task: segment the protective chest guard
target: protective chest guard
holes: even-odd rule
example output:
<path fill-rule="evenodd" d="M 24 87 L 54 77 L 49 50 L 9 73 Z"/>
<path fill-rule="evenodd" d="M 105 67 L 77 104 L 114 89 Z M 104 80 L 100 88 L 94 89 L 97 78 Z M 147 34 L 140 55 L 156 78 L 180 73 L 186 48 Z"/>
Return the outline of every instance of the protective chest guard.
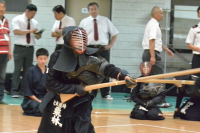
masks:
<path fill-rule="evenodd" d="M 104 70 L 107 63 L 107 61 L 103 58 L 99 56 L 89 56 L 85 54 L 80 54 L 82 55 L 78 55 L 78 63 L 77 67 L 74 71 L 66 73 L 69 78 L 77 78 L 82 81 L 83 84 L 88 85 L 100 83 L 102 82 L 105 76 L 104 75 Z"/>
<path fill-rule="evenodd" d="M 165 92 L 165 88 L 164 88 L 163 84 L 155 83 L 143 83 L 141 86 L 139 94 L 138 94 L 140 98 L 147 100 L 149 100 L 155 97 L 159 94 L 163 92 Z"/>
<path fill-rule="evenodd" d="M 71 26 L 69 26 L 63 30 L 64 45 L 61 50 L 60 54 L 53 68 L 59 71 L 65 72 L 67 77 L 72 79 L 73 78 L 78 79 L 83 82 L 81 83 L 87 85 L 99 83 L 104 79 L 104 71 L 105 67 L 108 63 L 105 59 L 95 54 L 104 49 L 100 47 L 99 49 L 93 48 L 86 48 L 87 42 L 87 37 L 86 32 L 82 28 Z"/>

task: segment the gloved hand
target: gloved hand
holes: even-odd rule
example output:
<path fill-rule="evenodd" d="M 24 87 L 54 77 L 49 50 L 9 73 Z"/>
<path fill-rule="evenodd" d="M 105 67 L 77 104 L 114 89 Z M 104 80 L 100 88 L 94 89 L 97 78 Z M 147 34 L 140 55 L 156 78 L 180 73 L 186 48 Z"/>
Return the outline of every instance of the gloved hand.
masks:
<path fill-rule="evenodd" d="M 146 108 L 149 108 L 154 107 L 154 104 L 152 100 L 150 100 L 146 102 Z"/>
<path fill-rule="evenodd" d="M 173 118 L 176 119 L 180 118 L 180 112 L 178 111 L 174 111 L 174 113 Z"/>
<path fill-rule="evenodd" d="M 131 78 L 126 78 L 125 81 L 126 79 L 126 84 L 127 88 L 133 88 L 137 86 L 137 81 L 136 83 L 135 79 Z"/>
<path fill-rule="evenodd" d="M 75 93 L 79 95 L 80 96 L 84 96 L 86 93 L 86 91 L 85 91 L 83 86 L 77 85 L 76 88 Z"/>

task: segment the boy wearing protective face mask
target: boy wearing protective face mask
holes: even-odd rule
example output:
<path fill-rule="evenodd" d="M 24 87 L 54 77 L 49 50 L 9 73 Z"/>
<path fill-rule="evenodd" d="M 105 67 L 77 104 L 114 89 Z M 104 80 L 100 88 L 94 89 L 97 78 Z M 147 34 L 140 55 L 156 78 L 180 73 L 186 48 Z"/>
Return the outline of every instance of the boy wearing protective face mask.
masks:
<path fill-rule="evenodd" d="M 136 104 L 132 111 L 130 115 L 130 118 L 142 120 L 164 120 L 165 118 L 163 116 L 161 111 L 157 105 L 157 104 L 162 102 L 163 99 L 164 101 L 165 95 L 165 90 L 163 84 L 157 83 L 138 83 L 138 84 L 132 91 L 131 96 L 131 100 L 136 103 Z M 142 77 L 147 76 L 149 76 L 151 72 L 152 66 L 150 62 L 144 62 L 140 64 L 140 70 L 142 74 Z"/>

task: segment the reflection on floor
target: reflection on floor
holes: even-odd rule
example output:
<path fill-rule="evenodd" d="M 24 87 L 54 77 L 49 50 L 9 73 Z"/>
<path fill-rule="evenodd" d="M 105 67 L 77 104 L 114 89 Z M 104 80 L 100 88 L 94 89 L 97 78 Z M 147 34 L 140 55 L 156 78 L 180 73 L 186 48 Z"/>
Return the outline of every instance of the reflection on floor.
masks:
<path fill-rule="evenodd" d="M 133 108 L 134 104 L 133 102 L 127 102 L 126 100 L 122 100 L 126 94 L 124 93 L 113 93 L 111 94 L 114 99 L 113 101 L 108 101 L 101 98 L 100 93 L 98 93 L 97 97 L 94 99 L 93 104 L 93 108 L 96 109 L 110 109 L 127 110 L 131 110 Z M 20 105 L 22 103 L 23 97 L 17 98 L 12 98 L 11 95 L 7 95 L 6 92 L 4 96 L 4 101 L 8 103 L 10 105 Z M 165 112 L 173 112 L 175 107 L 175 97 L 166 96 L 166 101 L 173 105 L 172 107 L 168 108 L 162 108 L 161 110 Z"/>

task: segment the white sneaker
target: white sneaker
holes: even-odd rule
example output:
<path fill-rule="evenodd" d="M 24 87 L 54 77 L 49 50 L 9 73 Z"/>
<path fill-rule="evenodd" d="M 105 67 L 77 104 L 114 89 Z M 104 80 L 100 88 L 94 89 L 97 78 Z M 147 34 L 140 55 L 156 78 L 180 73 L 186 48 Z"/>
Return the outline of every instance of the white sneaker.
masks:
<path fill-rule="evenodd" d="M 102 99 L 107 100 L 113 100 L 113 98 L 109 95 L 107 95 Z"/>
<path fill-rule="evenodd" d="M 160 108 L 167 108 L 172 106 L 172 104 L 165 102 L 167 103 L 162 103 L 156 105 Z"/>
<path fill-rule="evenodd" d="M 19 95 L 12 95 L 12 98 L 19 98 Z"/>

